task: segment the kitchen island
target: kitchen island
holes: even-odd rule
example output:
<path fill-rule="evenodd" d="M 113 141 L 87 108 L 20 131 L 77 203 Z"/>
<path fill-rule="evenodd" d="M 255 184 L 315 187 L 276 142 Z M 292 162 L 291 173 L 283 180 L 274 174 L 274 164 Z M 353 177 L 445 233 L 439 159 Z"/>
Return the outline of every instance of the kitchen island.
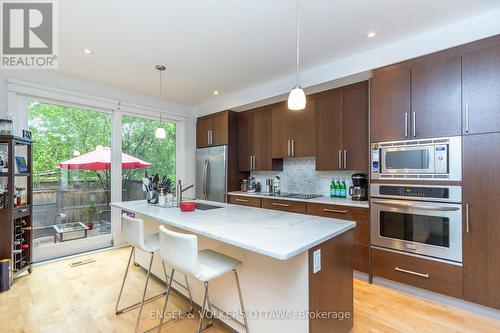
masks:
<path fill-rule="evenodd" d="M 352 326 L 353 297 L 352 284 L 352 230 L 355 226 L 355 222 L 226 204 L 210 203 L 221 208 L 184 213 L 177 208 L 165 208 L 148 204 L 144 201 L 112 203 L 113 208 L 132 213 L 145 220 L 146 230 L 151 233 L 158 232 L 159 223 L 175 231 L 199 235 L 199 249 L 210 248 L 241 260 L 242 264 L 238 270 L 249 323 L 250 332 L 314 332 L 348 332 Z M 231 276 L 224 276 L 211 283 L 211 298 L 213 303 L 226 310 L 237 311 L 239 307 L 234 281 Z M 203 290 L 202 285 L 193 280 L 190 284 L 195 302 L 200 304 Z M 152 273 L 164 280 L 160 257 L 156 255 Z M 145 268 L 150 256 L 137 250 L 136 262 Z M 238 332 L 242 328 L 223 318 L 221 320 Z"/>

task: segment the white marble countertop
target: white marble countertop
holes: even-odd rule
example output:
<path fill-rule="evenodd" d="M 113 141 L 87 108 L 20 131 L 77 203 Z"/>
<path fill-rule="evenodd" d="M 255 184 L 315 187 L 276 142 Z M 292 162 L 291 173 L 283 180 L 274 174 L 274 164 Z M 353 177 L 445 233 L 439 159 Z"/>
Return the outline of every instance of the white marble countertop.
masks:
<path fill-rule="evenodd" d="M 332 198 L 324 196 L 322 197 L 307 199 L 294 198 L 286 197 L 279 197 L 271 196 L 267 193 L 253 192 L 231 191 L 233 192 L 228 192 L 228 195 L 248 196 L 251 197 L 268 198 L 278 200 L 284 200 L 301 201 L 305 202 L 326 204 L 364 208 L 369 208 L 369 201 L 355 201 L 348 198 Z"/>
<path fill-rule="evenodd" d="M 152 218 L 169 225 L 228 244 L 281 260 L 287 260 L 355 227 L 356 223 L 338 219 L 326 218 L 236 205 L 199 201 L 200 202 L 220 206 L 224 208 L 209 210 L 197 210 L 193 212 L 182 212 L 177 208 L 165 208 L 148 204 L 145 200 L 140 201 L 120 202 L 111 203 L 111 206 Z"/>

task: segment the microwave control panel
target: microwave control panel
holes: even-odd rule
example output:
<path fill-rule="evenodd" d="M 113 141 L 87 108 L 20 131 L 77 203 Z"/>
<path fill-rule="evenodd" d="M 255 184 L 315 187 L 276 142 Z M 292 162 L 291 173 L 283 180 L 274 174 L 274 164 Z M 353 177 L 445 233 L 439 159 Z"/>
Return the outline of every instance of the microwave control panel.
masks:
<path fill-rule="evenodd" d="M 441 145 L 435 145 L 435 150 L 434 154 L 435 162 L 435 173 L 448 173 L 448 145 L 444 144 L 439 144 Z"/>
<path fill-rule="evenodd" d="M 371 169 L 372 173 L 379 173 L 380 169 L 380 151 L 377 144 L 371 144 Z"/>

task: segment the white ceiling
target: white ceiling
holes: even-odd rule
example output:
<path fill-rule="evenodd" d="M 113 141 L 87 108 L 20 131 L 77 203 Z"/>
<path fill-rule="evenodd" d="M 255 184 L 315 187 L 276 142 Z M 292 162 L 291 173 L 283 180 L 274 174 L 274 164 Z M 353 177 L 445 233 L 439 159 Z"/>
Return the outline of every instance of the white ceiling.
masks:
<path fill-rule="evenodd" d="M 295 0 L 162 0 L 84 0 L 59 0 L 59 70 L 66 74 L 157 97 L 159 77 L 153 65 L 160 63 L 166 65 L 163 97 L 174 102 L 195 106 L 292 74 L 295 69 Z M 301 0 L 301 67 L 305 70 L 444 26 L 500 8 L 499 0 Z M 365 35 L 372 30 L 377 32 L 376 38 L 368 39 Z M 81 52 L 81 48 L 90 48 L 94 54 L 86 55 Z M 219 97 L 212 94 L 213 90 L 219 90 Z"/>

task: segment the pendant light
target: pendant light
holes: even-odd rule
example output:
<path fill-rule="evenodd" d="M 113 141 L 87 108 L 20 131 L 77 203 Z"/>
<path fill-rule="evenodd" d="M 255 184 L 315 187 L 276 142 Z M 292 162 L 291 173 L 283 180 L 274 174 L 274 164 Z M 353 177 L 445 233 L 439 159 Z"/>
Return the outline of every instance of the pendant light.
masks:
<path fill-rule="evenodd" d="M 299 50 L 300 46 L 299 31 L 299 0 L 297 0 L 296 13 L 296 84 L 295 88 L 291 90 L 288 99 L 288 108 L 291 110 L 303 110 L 306 105 L 306 97 L 304 92 L 302 88 L 299 84 Z"/>
<path fill-rule="evenodd" d="M 164 128 L 162 127 L 162 123 L 161 106 L 160 108 L 160 122 L 159 126 L 156 130 L 155 133 L 155 137 L 158 139 L 165 139 L 166 137 L 166 132 Z M 162 96 L 162 73 L 166 68 L 165 66 L 161 65 L 156 65 L 155 68 L 156 69 L 158 70 L 160 77 L 160 92 L 159 90 L 160 100 Z"/>

